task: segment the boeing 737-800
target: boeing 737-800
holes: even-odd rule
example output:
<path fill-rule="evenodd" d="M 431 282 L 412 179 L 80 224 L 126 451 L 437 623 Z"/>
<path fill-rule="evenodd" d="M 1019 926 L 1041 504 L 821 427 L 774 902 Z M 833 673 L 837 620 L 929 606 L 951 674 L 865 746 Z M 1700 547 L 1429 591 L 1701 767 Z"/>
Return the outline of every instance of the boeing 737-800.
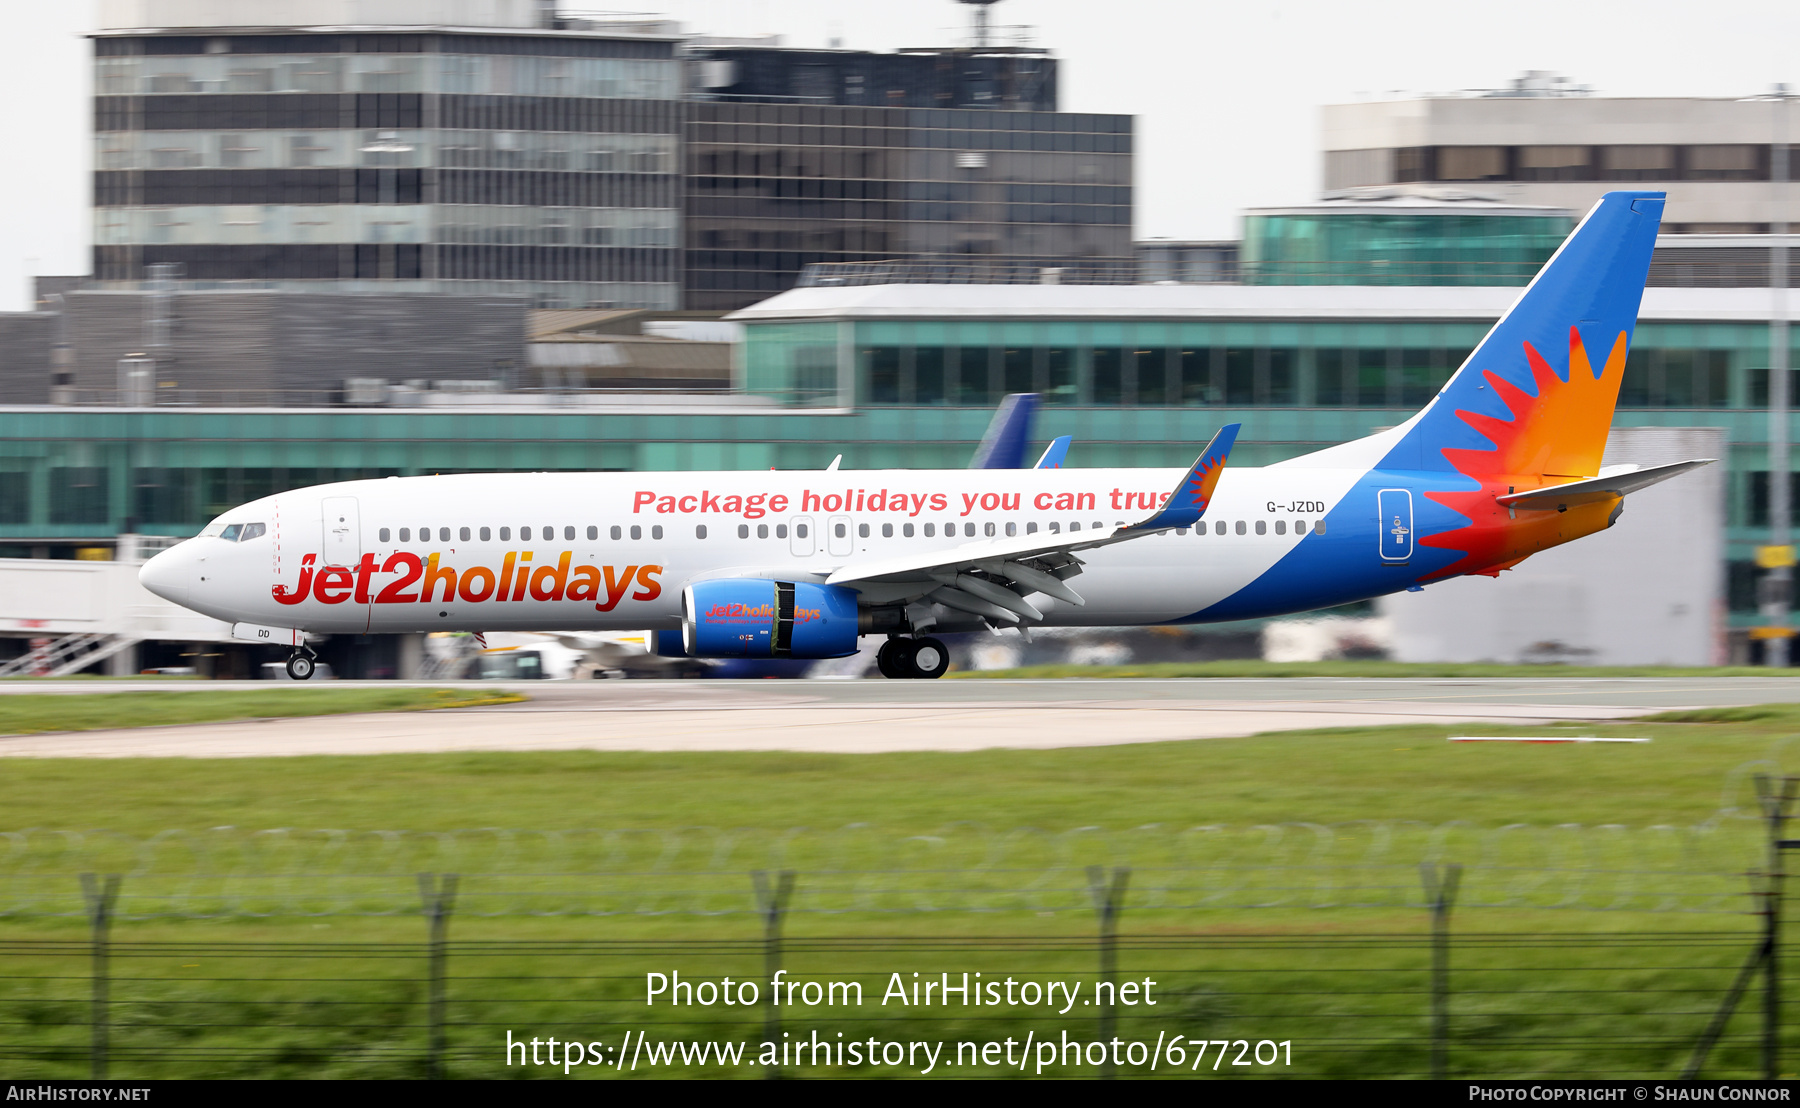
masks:
<path fill-rule="evenodd" d="M 1223 427 L 1189 470 L 1036 468 L 935 471 L 717 472 L 451 475 L 353 481 L 276 494 L 232 510 L 142 567 L 141 582 L 159 596 L 234 625 L 237 637 L 292 646 L 291 675 L 311 675 L 305 634 L 656 629 L 659 651 L 702 657 L 836 658 L 856 651 L 860 635 L 886 635 L 879 666 L 887 677 L 939 677 L 949 662 L 943 643 L 928 633 L 1052 625 L 1130 625 L 1226 621 L 1304 611 L 1374 597 L 1466 574 L 1496 575 L 1538 551 L 1611 527 L 1628 493 L 1705 463 L 1700 460 L 1647 469 L 1600 466 L 1663 206 L 1662 192 L 1608 192 L 1438 394 L 1401 426 L 1264 468 L 1225 468 L 1238 427 Z"/>

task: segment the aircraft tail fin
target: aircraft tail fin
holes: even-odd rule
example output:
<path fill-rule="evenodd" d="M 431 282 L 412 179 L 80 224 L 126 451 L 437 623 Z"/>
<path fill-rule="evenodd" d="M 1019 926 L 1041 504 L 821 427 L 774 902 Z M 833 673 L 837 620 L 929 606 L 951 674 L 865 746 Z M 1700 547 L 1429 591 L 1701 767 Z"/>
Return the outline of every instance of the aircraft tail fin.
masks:
<path fill-rule="evenodd" d="M 1018 393 L 1005 396 L 996 411 L 969 465 L 969 469 L 1025 469 L 1025 453 L 1029 440 L 1031 423 L 1038 404 L 1038 396 L 1034 393 Z"/>
<path fill-rule="evenodd" d="M 1061 469 L 1072 440 L 1072 436 L 1065 435 L 1055 438 L 1047 447 L 1033 468 L 1040 469 Z"/>
<path fill-rule="evenodd" d="M 1394 431 L 1367 441 L 1389 447 L 1376 464 L 1383 468 L 1457 471 L 1478 480 L 1590 477 L 1599 472 L 1664 204 L 1663 192 L 1614 191 L 1604 195 L 1425 410 Z"/>

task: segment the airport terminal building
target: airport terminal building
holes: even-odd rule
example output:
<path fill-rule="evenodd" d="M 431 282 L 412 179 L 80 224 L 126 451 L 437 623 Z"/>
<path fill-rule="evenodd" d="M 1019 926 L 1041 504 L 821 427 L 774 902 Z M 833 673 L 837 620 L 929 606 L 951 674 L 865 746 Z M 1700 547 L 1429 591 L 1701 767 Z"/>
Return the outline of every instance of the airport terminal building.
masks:
<path fill-rule="evenodd" d="M 886 285 L 799 288 L 739 313 L 738 391 L 728 395 L 472 396 L 453 408 L 189 408 L 13 407 L 0 413 L 0 551 L 13 558 L 109 549 L 118 533 L 192 534 L 214 513 L 281 489 L 346 478 L 479 471 L 822 468 L 841 452 L 845 469 L 964 467 L 1001 395 L 1034 390 L 1046 399 L 1036 436 L 1073 435 L 1070 466 L 1181 466 L 1223 422 L 1245 424 L 1236 459 L 1264 465 L 1400 423 L 1432 396 L 1509 304 L 1517 290 L 1497 287 Z M 1767 295 L 1758 289 L 1649 289 L 1615 420 L 1619 426 L 1724 427 L 1730 448 L 1726 489 L 1733 608 L 1751 607 L 1749 559 L 1767 521 Z"/>
<path fill-rule="evenodd" d="M 1265 465 L 1399 424 L 1428 401 L 1557 246 L 1607 172 L 1543 174 L 1529 128 L 1491 131 L 1505 177 L 1463 175 L 1474 131 L 1406 123 L 1394 106 L 1345 109 L 1328 130 L 1328 200 L 1246 213 L 1242 241 L 1130 252 L 1132 118 L 1056 112 L 1052 69 L 1024 83 L 895 89 L 870 102 L 867 57 L 731 47 L 684 57 L 665 25 L 557 25 L 536 6 L 493 0 L 493 27 L 354 34 L 177 33 L 139 11 L 200 10 L 182 0 L 141 0 L 97 39 L 96 277 L 0 324 L 0 559 L 105 560 L 145 547 L 135 536 L 187 537 L 230 506 L 286 489 L 353 478 L 487 471 L 772 469 L 962 468 L 1006 393 L 1041 394 L 1036 440 L 1073 435 L 1068 466 L 1185 466 L 1221 423 L 1244 424 L 1234 460 Z M 1754 553 L 1768 522 L 1768 211 L 1691 208 L 1659 243 L 1615 422 L 1618 427 L 1721 430 L 1724 593 L 1735 629 L 1756 622 Z M 527 309 L 594 304 L 663 310 L 668 333 L 609 334 L 603 317 Z M 1510 113 L 1548 128 L 1549 107 L 1458 104 L 1408 109 L 1460 125 Z M 1746 203 L 1768 180 L 1699 176 L 1683 203 Z M 335 662 L 346 675 L 406 672 L 393 647 L 371 642 Z M 1686 131 L 1668 138 L 1676 170 L 1724 163 Z M 0 621 L 7 651 L 48 631 L 34 615 Z M 1600 130 L 1568 139 L 1594 167 L 1615 164 Z M 617 365 L 634 347 L 674 366 L 663 376 Z M 1011 54 L 982 72 L 1019 77 L 1032 58 Z M 144 265 L 185 265 L 182 280 L 142 281 Z M 131 358 L 149 363 L 147 392 L 125 388 Z M 675 320 L 684 297 L 716 319 Z M 681 346 L 680 327 L 704 326 L 710 341 Z M 1626 110 L 1574 102 L 1586 115 Z"/>

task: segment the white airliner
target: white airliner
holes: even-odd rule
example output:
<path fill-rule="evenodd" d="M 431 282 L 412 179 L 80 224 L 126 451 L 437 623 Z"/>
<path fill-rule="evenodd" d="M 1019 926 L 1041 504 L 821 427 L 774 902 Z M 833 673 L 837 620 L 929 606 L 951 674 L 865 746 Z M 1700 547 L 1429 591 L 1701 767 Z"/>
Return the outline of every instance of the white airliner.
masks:
<path fill-rule="evenodd" d="M 944 644 L 927 633 L 1058 625 L 1128 625 L 1229 621 L 1334 606 L 1469 573 L 1494 575 L 1537 551 L 1611 526 L 1626 494 L 1704 463 L 1599 469 L 1662 207 L 1662 193 L 1614 192 L 1604 197 L 1439 394 L 1401 427 L 1265 468 L 1225 468 L 1238 427 L 1223 427 L 1189 470 L 1165 469 L 601 473 L 458 475 L 345 482 L 277 494 L 236 508 L 142 567 L 141 582 L 157 595 L 235 625 L 237 637 L 292 646 L 289 673 L 302 680 L 314 670 L 304 633 L 657 630 L 658 652 L 699 657 L 834 658 L 855 652 L 859 635 L 887 635 L 878 663 L 886 677 L 939 677 L 949 664 Z"/>

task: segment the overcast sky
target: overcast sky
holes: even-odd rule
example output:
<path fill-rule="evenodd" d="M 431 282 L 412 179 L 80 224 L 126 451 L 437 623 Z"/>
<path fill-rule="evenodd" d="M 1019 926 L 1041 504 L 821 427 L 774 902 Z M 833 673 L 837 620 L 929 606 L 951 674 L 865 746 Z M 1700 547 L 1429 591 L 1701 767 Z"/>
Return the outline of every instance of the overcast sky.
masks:
<path fill-rule="evenodd" d="M 1161 0 L 1004 0 L 993 8 L 996 25 L 1034 27 L 1033 41 L 1061 58 L 1060 106 L 1067 111 L 1136 114 L 1138 237 L 1234 238 L 1240 208 L 1308 200 L 1318 192 L 1317 105 L 1404 92 L 1498 87 L 1528 68 L 1558 71 L 1607 95 L 1739 96 L 1764 92 L 1776 82 L 1800 83 L 1800 3 L 1771 0 L 1639 0 L 1634 5 L 1546 0 L 1361 4 L 1335 0 L 1220 3 Z M 87 33 L 93 23 L 93 0 L 35 3 L 7 0 L 5 33 L 0 35 L 0 91 L 6 158 L 0 192 L 0 311 L 25 309 L 29 275 L 88 272 L 91 114 Z M 643 0 L 631 6 L 666 12 L 691 31 L 720 34 L 779 33 L 790 46 L 825 46 L 835 37 L 846 47 L 880 50 L 961 42 L 968 32 L 968 9 L 947 0 L 670 0 L 657 6 Z"/>

